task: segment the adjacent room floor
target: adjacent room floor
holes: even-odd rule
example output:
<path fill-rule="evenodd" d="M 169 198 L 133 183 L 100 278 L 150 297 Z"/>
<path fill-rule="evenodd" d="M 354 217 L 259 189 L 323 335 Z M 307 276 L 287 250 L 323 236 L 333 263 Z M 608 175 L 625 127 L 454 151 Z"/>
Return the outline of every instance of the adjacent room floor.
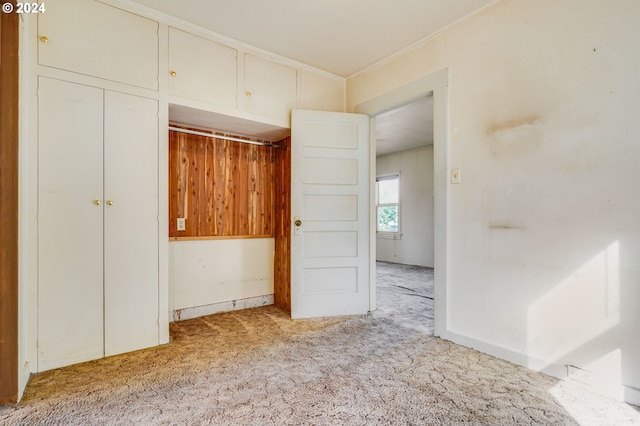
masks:
<path fill-rule="evenodd" d="M 287 312 L 272 306 L 209 316 L 171 324 L 172 343 L 163 346 L 76 365 L 34 375 L 20 405 L 0 410 L 0 425 L 50 425 L 178 425 L 289 424 L 296 425 L 435 424 L 640 424 L 640 412 L 631 406 L 593 394 L 576 383 L 559 381 L 553 378 L 432 336 L 432 293 L 430 287 L 421 284 L 429 268 L 415 269 L 391 264 L 379 264 L 378 310 L 371 315 L 293 321 Z"/>
<path fill-rule="evenodd" d="M 433 334 L 434 320 L 434 272 L 433 268 L 384 262 L 376 261 L 377 309 L 376 314 L 391 318 L 406 327 L 410 327 L 428 334 Z"/>

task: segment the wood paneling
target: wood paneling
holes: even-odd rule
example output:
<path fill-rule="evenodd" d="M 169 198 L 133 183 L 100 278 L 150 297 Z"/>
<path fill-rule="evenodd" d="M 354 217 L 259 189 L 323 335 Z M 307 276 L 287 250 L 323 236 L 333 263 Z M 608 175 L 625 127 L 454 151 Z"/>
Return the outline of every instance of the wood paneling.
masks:
<path fill-rule="evenodd" d="M 0 18 L 0 167 L 0 406 L 17 402 L 18 390 L 18 74 L 18 15 L 14 13 L 1 13 Z M 15 5 L 15 1 L 9 2 Z"/>
<path fill-rule="evenodd" d="M 169 234 L 172 239 L 178 239 L 182 237 L 204 237 L 273 236 L 274 194 L 274 148 L 230 141 L 212 137 L 200 136 L 173 131 L 169 131 L 170 170 L 169 175 L 170 207 Z M 186 218 L 186 230 L 177 231 L 177 218 Z"/>
<path fill-rule="evenodd" d="M 275 183 L 275 216 L 274 224 L 275 246 L 274 269 L 274 304 L 290 311 L 291 307 L 290 280 L 291 282 L 290 257 L 291 235 L 291 162 L 290 137 L 279 142 L 279 146 L 287 148 L 275 150 L 274 154 L 276 158 Z"/>

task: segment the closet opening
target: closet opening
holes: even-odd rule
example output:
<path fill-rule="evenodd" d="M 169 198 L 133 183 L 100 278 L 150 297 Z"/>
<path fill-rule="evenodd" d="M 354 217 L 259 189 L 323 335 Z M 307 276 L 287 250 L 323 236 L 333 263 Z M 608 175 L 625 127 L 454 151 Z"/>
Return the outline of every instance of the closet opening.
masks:
<path fill-rule="evenodd" d="M 202 125 L 188 125 L 172 120 L 168 129 L 169 152 L 169 247 L 171 310 L 174 322 L 210 314 L 274 304 L 290 311 L 290 137 L 274 133 L 256 136 L 237 130 L 218 130 Z"/>

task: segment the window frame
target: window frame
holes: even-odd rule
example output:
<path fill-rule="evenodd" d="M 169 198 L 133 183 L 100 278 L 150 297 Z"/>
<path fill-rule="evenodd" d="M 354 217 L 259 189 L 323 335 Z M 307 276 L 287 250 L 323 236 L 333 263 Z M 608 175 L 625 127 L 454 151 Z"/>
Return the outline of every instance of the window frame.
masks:
<path fill-rule="evenodd" d="M 389 173 L 376 176 L 375 187 L 375 215 L 376 235 L 378 238 L 389 239 L 400 239 L 402 235 L 401 228 L 402 221 L 401 218 L 401 211 L 402 213 L 401 202 L 402 198 L 401 193 L 401 174 L 399 170 L 398 172 Z M 379 207 L 397 206 L 397 231 L 387 231 L 379 230 Z M 392 180 L 397 178 L 398 186 L 398 196 L 397 203 L 386 203 L 380 204 L 379 199 L 379 187 L 378 182 L 386 180 Z"/>

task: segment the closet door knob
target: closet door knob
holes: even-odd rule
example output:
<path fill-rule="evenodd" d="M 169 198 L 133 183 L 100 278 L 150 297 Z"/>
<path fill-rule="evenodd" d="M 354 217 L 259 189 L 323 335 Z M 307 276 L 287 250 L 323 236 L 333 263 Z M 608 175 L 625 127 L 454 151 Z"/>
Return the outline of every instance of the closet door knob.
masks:
<path fill-rule="evenodd" d="M 98 199 L 94 199 L 93 202 L 93 204 L 98 206 L 101 205 L 101 201 Z"/>
<path fill-rule="evenodd" d="M 251 96 L 251 92 L 250 91 L 246 91 L 245 94 L 248 98 L 249 97 Z"/>
<path fill-rule="evenodd" d="M 39 40 L 44 43 L 47 43 L 48 42 L 48 38 L 46 36 L 43 36 L 39 37 Z"/>
<path fill-rule="evenodd" d="M 178 74 L 174 71 L 171 71 L 170 74 L 171 76 L 175 76 Z"/>
<path fill-rule="evenodd" d="M 107 205 L 111 206 L 112 205 L 115 203 L 111 200 L 108 200 L 107 203 Z"/>

